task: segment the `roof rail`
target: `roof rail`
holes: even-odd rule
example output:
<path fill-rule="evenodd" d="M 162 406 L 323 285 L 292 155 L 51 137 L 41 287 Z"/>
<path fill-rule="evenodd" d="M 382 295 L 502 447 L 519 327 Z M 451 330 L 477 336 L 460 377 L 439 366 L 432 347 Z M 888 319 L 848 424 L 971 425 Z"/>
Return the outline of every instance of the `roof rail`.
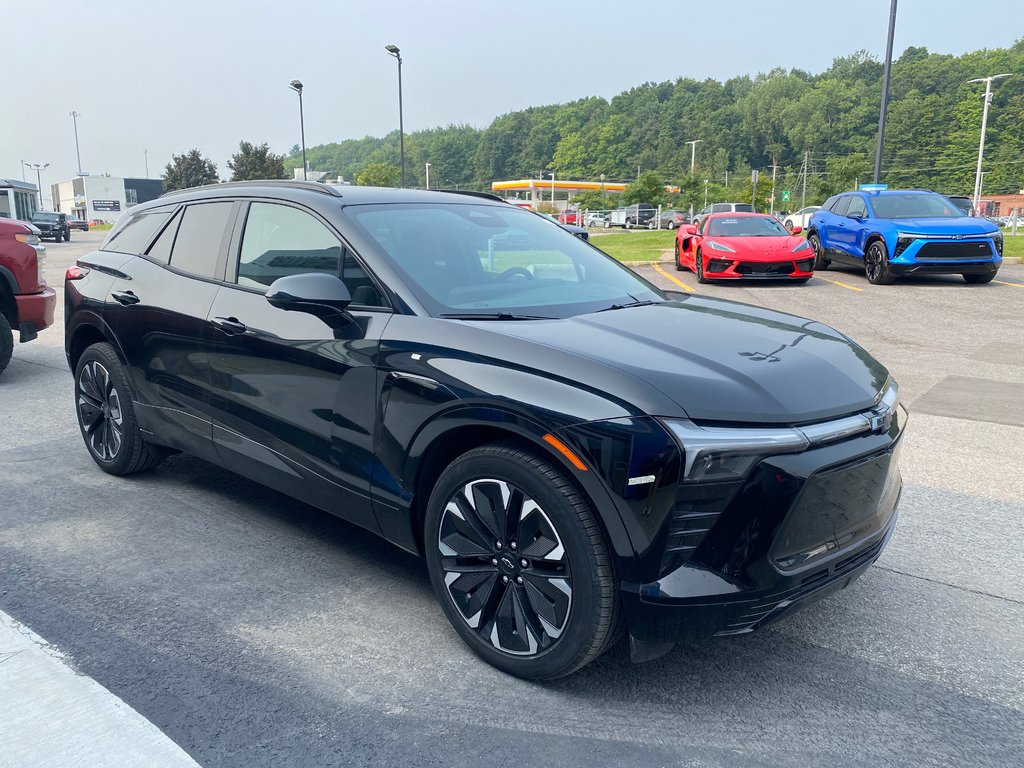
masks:
<path fill-rule="evenodd" d="M 507 202 L 505 199 L 491 193 L 468 190 L 433 190 L 452 194 L 456 194 L 490 200 L 503 202 Z"/>
<path fill-rule="evenodd" d="M 189 193 L 202 190 L 254 187 L 278 187 L 304 189 L 341 198 L 342 194 L 336 187 L 318 182 L 305 180 L 254 180 L 218 183 L 164 192 L 160 197 L 166 197 L 184 193 Z"/>

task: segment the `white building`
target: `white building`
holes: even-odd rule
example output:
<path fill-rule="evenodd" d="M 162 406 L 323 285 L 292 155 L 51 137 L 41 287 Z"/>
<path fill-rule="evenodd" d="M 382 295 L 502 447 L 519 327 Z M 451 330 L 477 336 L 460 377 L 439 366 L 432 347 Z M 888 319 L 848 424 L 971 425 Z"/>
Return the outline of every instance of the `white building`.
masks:
<path fill-rule="evenodd" d="M 129 208 L 136 204 L 155 199 L 162 193 L 162 182 L 158 179 L 124 178 L 98 175 L 78 177 L 52 185 L 52 192 L 55 210 L 72 214 L 78 218 L 89 220 L 115 221 Z"/>

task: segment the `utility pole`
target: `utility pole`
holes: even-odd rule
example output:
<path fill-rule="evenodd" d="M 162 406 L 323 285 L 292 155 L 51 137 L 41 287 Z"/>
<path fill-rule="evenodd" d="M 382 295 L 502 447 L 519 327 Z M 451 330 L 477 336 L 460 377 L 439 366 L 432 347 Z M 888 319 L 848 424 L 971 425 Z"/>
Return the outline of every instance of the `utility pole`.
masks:
<path fill-rule="evenodd" d="M 691 164 L 690 175 L 692 176 L 694 172 L 695 168 L 695 154 L 696 144 L 701 142 L 704 140 L 699 139 L 683 142 L 687 144 L 691 145 Z"/>
<path fill-rule="evenodd" d="M 893 43 L 897 9 L 897 0 L 891 0 L 887 42 L 883 76 L 883 86 L 880 110 L 879 124 L 873 174 L 873 182 L 876 184 L 880 183 L 883 145 L 886 122 L 892 55 Z"/>
<path fill-rule="evenodd" d="M 148 162 L 148 149 L 144 149 L 145 165 L 146 178 L 148 179 L 149 177 Z"/>
<path fill-rule="evenodd" d="M 1009 77 L 1011 73 L 1004 73 L 984 78 L 970 79 L 968 83 L 984 82 L 986 86 L 985 90 L 982 122 L 973 201 L 976 211 L 980 210 L 980 199 L 982 191 L 982 165 L 987 125 L 989 106 L 992 100 L 992 93 L 991 88 L 993 80 Z"/>
<path fill-rule="evenodd" d="M 76 111 L 71 111 L 69 114 L 73 119 L 76 150 L 76 154 L 78 165 L 78 176 L 83 176 L 80 155 L 78 134 L 77 131 L 77 117 L 82 115 Z"/>
<path fill-rule="evenodd" d="M 425 165 L 425 182 L 426 180 L 425 186 L 428 191 L 430 188 L 430 173 L 431 163 L 427 162 Z"/>
<path fill-rule="evenodd" d="M 773 171 L 772 178 L 772 189 L 771 196 L 770 209 L 769 214 L 773 216 L 775 209 L 774 200 L 775 202 L 776 180 L 776 176 L 777 170 L 780 166 L 773 164 L 771 167 Z"/>
<path fill-rule="evenodd" d="M 805 151 L 802 172 L 803 179 L 802 180 L 801 209 L 802 208 L 806 207 L 806 189 L 807 183 L 808 161 L 809 152 Z"/>

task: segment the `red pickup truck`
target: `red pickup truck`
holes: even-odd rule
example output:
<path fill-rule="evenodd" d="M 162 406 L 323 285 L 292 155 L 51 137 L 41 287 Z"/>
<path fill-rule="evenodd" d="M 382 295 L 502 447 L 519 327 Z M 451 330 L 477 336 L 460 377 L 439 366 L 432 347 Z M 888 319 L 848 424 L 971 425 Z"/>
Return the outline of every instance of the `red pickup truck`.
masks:
<path fill-rule="evenodd" d="M 0 373 L 8 366 L 13 350 L 13 329 L 18 329 L 21 343 L 35 339 L 39 331 L 53 324 L 56 301 L 55 291 L 46 284 L 43 274 L 46 248 L 40 243 L 39 230 L 31 225 L 15 220 L 0 218 Z"/>

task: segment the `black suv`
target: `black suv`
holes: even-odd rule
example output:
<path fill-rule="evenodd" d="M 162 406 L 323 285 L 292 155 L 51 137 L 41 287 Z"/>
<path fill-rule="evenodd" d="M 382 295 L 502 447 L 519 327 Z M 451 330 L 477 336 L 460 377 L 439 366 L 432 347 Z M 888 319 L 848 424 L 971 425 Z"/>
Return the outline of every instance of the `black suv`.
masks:
<path fill-rule="evenodd" d="M 52 238 L 55 242 L 70 241 L 71 237 L 71 229 L 67 214 L 59 212 L 37 211 L 32 214 L 31 223 L 40 230 L 40 238 Z"/>
<path fill-rule="evenodd" d="M 347 519 L 426 559 L 433 590 L 453 628 L 478 655 L 511 674 L 552 679 L 590 663 L 628 631 L 634 660 L 655 658 L 679 638 L 748 633 L 856 579 L 880 554 L 895 525 L 901 482 L 897 461 L 906 416 L 885 368 L 842 334 L 816 322 L 704 296 L 665 293 L 555 223 L 489 196 L 292 182 L 243 182 L 177 192 L 131 209 L 98 249 L 69 270 L 65 283 L 66 355 L 74 376 L 74 404 L 87 449 L 102 470 L 121 476 L 149 468 L 176 450 L 191 453 Z"/>
<path fill-rule="evenodd" d="M 627 228 L 648 225 L 654 218 L 656 214 L 656 210 L 653 205 L 646 203 L 631 204 L 625 208 L 625 221 Z"/>

